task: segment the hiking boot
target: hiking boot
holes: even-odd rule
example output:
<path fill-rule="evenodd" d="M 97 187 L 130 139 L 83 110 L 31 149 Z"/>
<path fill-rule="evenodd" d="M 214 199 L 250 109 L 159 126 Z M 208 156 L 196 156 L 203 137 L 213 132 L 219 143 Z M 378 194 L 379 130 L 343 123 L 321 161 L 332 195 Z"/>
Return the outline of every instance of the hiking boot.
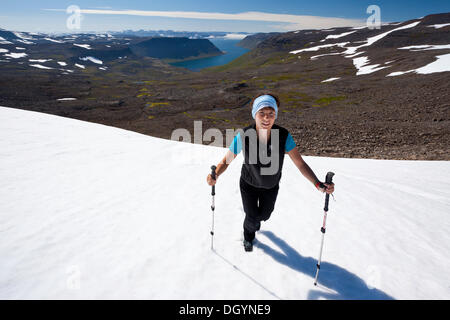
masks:
<path fill-rule="evenodd" d="M 251 241 L 245 240 L 243 242 L 245 251 L 247 252 L 251 252 L 253 249 L 253 243 Z"/>

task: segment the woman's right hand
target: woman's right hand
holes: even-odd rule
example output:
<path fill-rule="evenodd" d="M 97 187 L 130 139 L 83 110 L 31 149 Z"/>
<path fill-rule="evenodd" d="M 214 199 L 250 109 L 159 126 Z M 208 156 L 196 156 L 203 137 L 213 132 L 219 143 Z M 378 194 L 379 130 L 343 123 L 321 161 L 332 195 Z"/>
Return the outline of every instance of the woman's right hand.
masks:
<path fill-rule="evenodd" d="M 216 174 L 216 179 L 213 179 L 211 174 L 208 174 L 207 179 L 207 181 L 208 185 L 213 186 L 216 184 L 217 180 L 217 176 Z"/>

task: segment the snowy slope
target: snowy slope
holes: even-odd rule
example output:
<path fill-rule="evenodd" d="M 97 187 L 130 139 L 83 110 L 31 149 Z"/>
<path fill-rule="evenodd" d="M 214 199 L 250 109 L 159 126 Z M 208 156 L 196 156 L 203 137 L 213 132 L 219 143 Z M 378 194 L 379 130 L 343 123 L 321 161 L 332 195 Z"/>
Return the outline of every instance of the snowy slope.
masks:
<path fill-rule="evenodd" d="M 303 178 L 287 156 L 275 210 L 270 220 L 263 223 L 254 252 L 245 253 L 241 244 L 243 213 L 238 185 L 242 155 L 235 160 L 218 182 L 216 189 L 215 252 L 210 250 L 211 202 L 210 187 L 205 183 L 209 168 L 224 156 L 226 149 L 159 139 L 111 127 L 33 112 L 0 107 L 0 299 L 78 298 L 213 299 L 450 299 L 450 274 L 447 269 L 450 264 L 450 163 L 445 161 L 393 161 L 303 157 L 319 177 L 323 179 L 327 171 L 335 171 L 336 201 L 331 201 L 318 288 L 312 285 L 320 243 L 324 196 Z M 181 154 L 187 154 L 186 160 L 179 159 Z"/>

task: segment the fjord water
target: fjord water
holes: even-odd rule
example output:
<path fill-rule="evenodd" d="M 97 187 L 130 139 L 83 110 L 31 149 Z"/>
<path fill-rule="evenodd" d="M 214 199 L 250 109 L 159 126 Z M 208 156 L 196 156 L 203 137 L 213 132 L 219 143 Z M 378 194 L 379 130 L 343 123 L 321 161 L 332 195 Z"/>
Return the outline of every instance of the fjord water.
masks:
<path fill-rule="evenodd" d="M 209 39 L 217 48 L 225 53 L 225 54 L 217 56 L 193 60 L 174 63 L 171 63 L 171 65 L 179 67 L 183 67 L 191 70 L 192 71 L 198 71 L 204 68 L 214 66 L 223 65 L 235 59 L 250 50 L 243 48 L 236 45 L 241 40 L 215 39 Z"/>

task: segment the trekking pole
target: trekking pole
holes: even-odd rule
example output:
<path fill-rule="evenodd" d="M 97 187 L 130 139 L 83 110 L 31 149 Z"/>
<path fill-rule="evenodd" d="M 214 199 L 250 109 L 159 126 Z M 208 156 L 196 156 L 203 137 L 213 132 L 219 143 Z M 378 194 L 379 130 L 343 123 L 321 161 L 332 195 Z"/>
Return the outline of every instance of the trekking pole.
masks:
<path fill-rule="evenodd" d="M 323 221 L 323 225 L 321 228 L 322 235 L 320 251 L 319 257 L 317 265 L 316 273 L 315 277 L 314 284 L 316 287 L 320 268 L 322 253 L 323 245 L 324 241 L 324 237 L 326 230 L 326 221 L 328 209 L 329 199 L 329 195 L 327 192 L 325 199 L 324 216 Z M 328 172 L 326 176 L 326 181 L 324 181 L 328 184 L 331 184 L 334 173 L 332 172 Z M 321 183 L 320 187 L 324 187 L 326 186 Z"/>
<path fill-rule="evenodd" d="M 214 200 L 215 192 L 215 185 L 213 185 L 211 194 L 212 196 L 212 203 L 211 207 L 212 211 L 212 227 L 210 232 L 211 236 L 211 250 L 215 250 L 213 248 L 214 227 L 214 216 L 215 204 Z M 216 174 L 215 169 L 216 171 L 216 166 L 212 165 L 214 166 L 211 166 L 211 175 L 214 180 L 216 180 Z"/>

